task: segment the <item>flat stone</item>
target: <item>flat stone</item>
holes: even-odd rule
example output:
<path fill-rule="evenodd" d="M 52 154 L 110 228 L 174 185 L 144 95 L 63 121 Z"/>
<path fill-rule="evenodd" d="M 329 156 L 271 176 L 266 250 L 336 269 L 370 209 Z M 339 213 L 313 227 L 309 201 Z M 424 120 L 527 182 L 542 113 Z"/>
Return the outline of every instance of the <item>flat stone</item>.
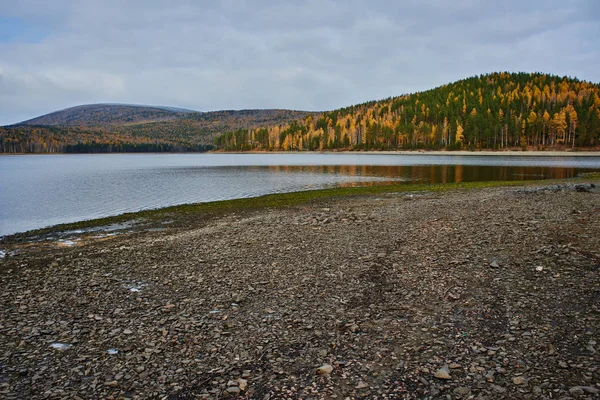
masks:
<path fill-rule="evenodd" d="M 328 375 L 332 373 L 333 369 L 333 368 L 331 365 L 327 364 L 323 364 L 323 365 L 318 368 L 317 367 L 316 373 L 320 375 Z"/>
<path fill-rule="evenodd" d="M 515 385 L 523 385 L 527 383 L 526 379 L 521 376 L 517 376 L 519 377 L 514 377 L 512 380 Z"/>
<path fill-rule="evenodd" d="M 586 393 L 589 394 L 598 394 L 600 393 L 600 389 L 597 388 L 592 386 L 576 386 L 571 388 L 570 387 L 569 392 L 572 394 L 577 394 L 582 395 Z"/>
<path fill-rule="evenodd" d="M 453 390 L 454 393 L 461 396 L 465 396 L 469 394 L 471 391 L 471 389 L 472 388 L 463 386 L 464 387 L 458 387 Z"/>
<path fill-rule="evenodd" d="M 451 379 L 451 377 L 449 371 L 448 366 L 444 366 L 436 371 L 434 375 L 435 378 L 447 380 Z"/>

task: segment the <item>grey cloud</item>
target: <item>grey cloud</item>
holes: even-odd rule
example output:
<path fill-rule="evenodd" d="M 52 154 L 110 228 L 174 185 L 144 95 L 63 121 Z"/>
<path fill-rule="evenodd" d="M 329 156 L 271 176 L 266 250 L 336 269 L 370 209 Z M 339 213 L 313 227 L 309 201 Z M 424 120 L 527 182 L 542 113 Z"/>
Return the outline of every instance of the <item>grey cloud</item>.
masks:
<path fill-rule="evenodd" d="M 519 1 L 491 2 L 480 0 L 428 1 L 350 1 L 316 0 L 275 2 L 270 0 L 182 1 L 166 3 L 156 0 L 54 1 L 24 0 L 0 4 L 0 15 L 24 20 L 46 30 L 48 34 L 40 43 L 0 42 L 0 124 L 12 123 L 61 108 L 89 102 L 114 102 L 169 105 L 202 110 L 246 108 L 286 108 L 324 110 L 430 88 L 472 75 L 500 70 L 537 71 L 569 75 L 600 82 L 598 38 L 600 34 L 599 7 L 597 1 Z"/>

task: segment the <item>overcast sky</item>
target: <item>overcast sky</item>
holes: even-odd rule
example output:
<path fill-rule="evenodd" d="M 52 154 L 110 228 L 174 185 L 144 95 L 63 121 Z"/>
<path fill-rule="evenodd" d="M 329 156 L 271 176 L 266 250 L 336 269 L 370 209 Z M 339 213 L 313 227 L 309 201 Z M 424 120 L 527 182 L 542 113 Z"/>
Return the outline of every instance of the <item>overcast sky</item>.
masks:
<path fill-rule="evenodd" d="M 325 110 L 426 89 L 477 74 L 498 71 L 539 71 L 600 82 L 600 0 L 505 0 L 492 2 L 487 0 L 294 1 L 258 0 L 201 1 L 125 0 L 0 0 L 0 125 L 14 123 L 60 109 L 81 104 L 105 102 L 177 106 L 201 111 L 250 108 L 283 108 L 309 110 Z"/>

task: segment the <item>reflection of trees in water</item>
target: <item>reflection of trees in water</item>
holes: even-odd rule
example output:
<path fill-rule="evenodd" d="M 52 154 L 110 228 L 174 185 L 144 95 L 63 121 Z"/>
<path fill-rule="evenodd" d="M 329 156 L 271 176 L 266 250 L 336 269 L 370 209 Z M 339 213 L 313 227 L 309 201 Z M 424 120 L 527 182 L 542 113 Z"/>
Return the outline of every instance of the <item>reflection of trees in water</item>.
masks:
<path fill-rule="evenodd" d="M 272 172 L 297 173 L 313 173 L 332 174 L 361 177 L 379 177 L 404 180 L 410 182 L 437 183 L 469 182 L 476 181 L 500 181 L 546 179 L 556 179 L 573 177 L 588 170 L 577 168 L 546 167 L 500 166 L 443 165 L 390 166 L 360 165 L 326 165 L 304 166 L 268 166 L 268 170 Z M 347 185 L 354 185 L 360 183 L 350 183 Z"/>

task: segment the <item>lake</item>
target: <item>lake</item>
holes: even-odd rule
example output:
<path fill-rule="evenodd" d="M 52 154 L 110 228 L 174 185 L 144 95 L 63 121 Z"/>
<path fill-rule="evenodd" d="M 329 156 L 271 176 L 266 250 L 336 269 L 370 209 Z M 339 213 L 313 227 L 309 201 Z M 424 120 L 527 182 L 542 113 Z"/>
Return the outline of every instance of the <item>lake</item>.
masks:
<path fill-rule="evenodd" d="M 453 155 L 353 153 L 291 153 L 287 154 L 133 154 L 0 156 L 0 236 L 52 225 L 180 204 L 258 196 L 268 194 L 341 186 L 379 184 L 391 182 L 412 182 L 425 183 L 503 180 L 519 180 L 572 177 L 584 172 L 600 171 L 600 157 L 575 157 L 472 155 L 459 156 Z"/>

